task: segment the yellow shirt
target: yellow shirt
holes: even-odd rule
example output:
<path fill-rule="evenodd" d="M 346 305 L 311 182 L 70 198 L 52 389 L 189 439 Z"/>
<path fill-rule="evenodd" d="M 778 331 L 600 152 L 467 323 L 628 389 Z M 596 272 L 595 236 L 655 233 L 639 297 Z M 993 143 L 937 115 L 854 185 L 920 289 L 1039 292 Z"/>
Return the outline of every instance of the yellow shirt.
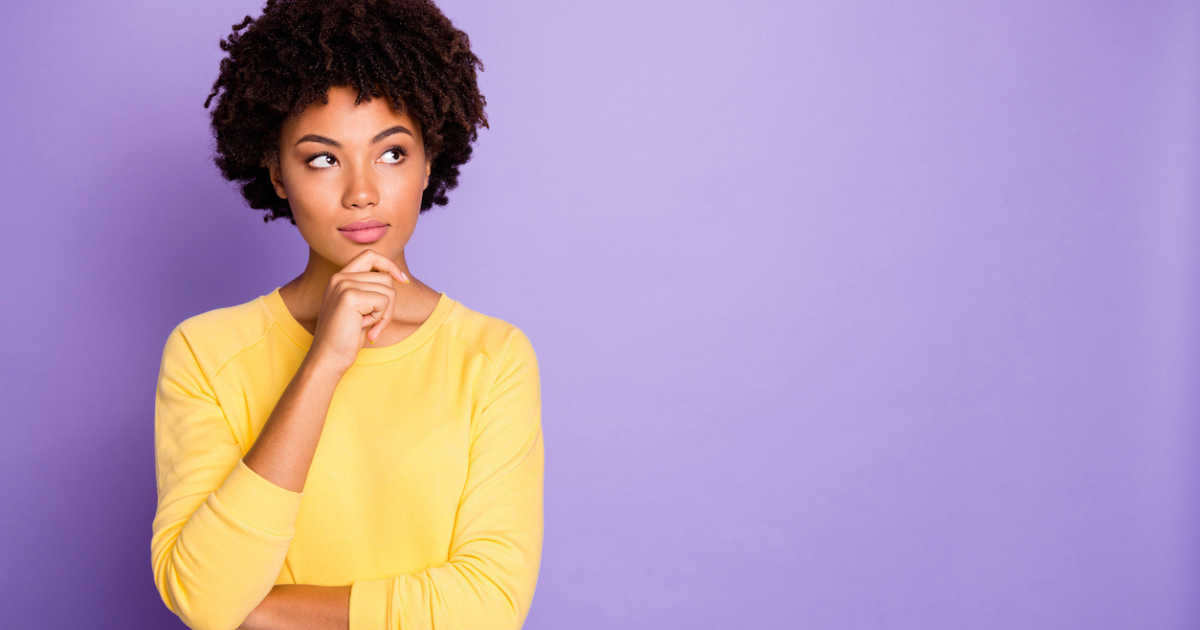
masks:
<path fill-rule="evenodd" d="M 179 323 L 166 340 L 156 392 L 155 439 L 158 503 L 151 542 L 155 583 L 166 605 L 191 628 L 234 630 L 276 584 L 352 585 L 349 630 L 520 629 L 530 608 L 540 564 L 543 530 L 543 453 L 539 368 L 527 335 L 510 323 L 473 311 L 442 293 L 433 314 L 412 335 L 390 346 L 363 348 L 336 388 L 303 492 L 288 491 L 259 476 L 242 461 L 307 352 L 314 337 L 291 316 L 277 290 L 249 302 L 200 314 Z"/>

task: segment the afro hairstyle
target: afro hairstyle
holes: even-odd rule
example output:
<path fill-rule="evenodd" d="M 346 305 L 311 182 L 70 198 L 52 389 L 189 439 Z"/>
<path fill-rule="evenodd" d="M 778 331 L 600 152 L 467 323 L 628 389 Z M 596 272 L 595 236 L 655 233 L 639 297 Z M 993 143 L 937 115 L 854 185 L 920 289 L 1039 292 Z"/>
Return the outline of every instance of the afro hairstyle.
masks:
<path fill-rule="evenodd" d="M 486 128 L 485 99 L 478 89 L 476 69 L 483 71 L 483 64 L 470 49 L 469 40 L 430 0 L 268 0 L 259 19 L 246 17 L 219 46 L 227 53 L 204 107 L 217 97 L 217 103 L 210 113 L 216 148 L 213 159 L 225 179 L 238 183 L 249 207 L 266 211 L 263 222 L 284 218 L 296 225 L 287 201 L 276 194 L 267 165 L 278 158 L 281 129 L 285 120 L 317 101 L 326 102 L 330 87 L 348 86 L 358 90 L 356 103 L 386 95 L 397 109 L 404 111 L 422 126 L 426 155 L 432 158 L 430 180 L 423 194 L 420 212 L 448 203 L 447 192 L 458 185 L 459 167 L 470 159 L 479 124 Z"/>

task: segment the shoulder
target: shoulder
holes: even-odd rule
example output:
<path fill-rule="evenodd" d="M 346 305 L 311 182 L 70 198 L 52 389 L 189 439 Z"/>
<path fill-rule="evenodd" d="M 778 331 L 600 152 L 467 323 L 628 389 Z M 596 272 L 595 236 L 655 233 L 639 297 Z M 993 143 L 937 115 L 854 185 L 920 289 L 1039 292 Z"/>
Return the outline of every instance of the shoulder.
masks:
<path fill-rule="evenodd" d="M 533 361 L 536 365 L 536 355 L 532 343 L 526 333 L 519 327 L 503 319 L 485 314 L 470 308 L 460 302 L 456 301 L 453 309 L 447 317 L 445 324 L 447 334 L 471 349 L 485 356 L 493 366 L 500 370 L 514 362 Z"/>
<path fill-rule="evenodd" d="M 211 377 L 231 359 L 246 349 L 257 344 L 266 337 L 273 321 L 261 296 L 244 303 L 210 310 L 187 318 L 177 325 L 169 335 L 164 350 L 164 355 L 191 354 L 204 373 Z"/>

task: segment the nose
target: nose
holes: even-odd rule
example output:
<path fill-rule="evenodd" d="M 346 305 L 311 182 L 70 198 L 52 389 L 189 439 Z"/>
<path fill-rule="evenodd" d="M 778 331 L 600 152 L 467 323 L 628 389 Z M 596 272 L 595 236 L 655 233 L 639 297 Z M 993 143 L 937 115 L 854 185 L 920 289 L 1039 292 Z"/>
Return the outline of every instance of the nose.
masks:
<path fill-rule="evenodd" d="M 369 167 L 352 167 L 348 169 L 348 177 L 343 198 L 343 205 L 348 208 L 367 208 L 376 205 L 379 201 L 379 194 L 374 177 L 374 171 Z"/>

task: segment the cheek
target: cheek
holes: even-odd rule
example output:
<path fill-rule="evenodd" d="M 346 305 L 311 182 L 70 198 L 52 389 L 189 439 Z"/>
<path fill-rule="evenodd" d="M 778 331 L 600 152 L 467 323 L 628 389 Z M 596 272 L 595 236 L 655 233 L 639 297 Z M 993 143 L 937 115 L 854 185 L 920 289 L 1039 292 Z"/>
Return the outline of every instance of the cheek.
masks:
<path fill-rule="evenodd" d="M 381 178 L 380 185 L 381 200 L 386 204 L 393 203 L 399 203 L 406 206 L 415 203 L 419 203 L 424 191 L 424 181 L 425 177 L 423 169 L 403 169 L 404 173 L 397 173 Z"/>
<path fill-rule="evenodd" d="M 407 190 L 415 185 L 420 186 L 423 182 L 425 176 L 425 172 L 423 167 L 410 162 L 393 170 L 383 172 L 381 175 L 383 179 L 389 182 L 391 186 L 398 190 Z"/>
<path fill-rule="evenodd" d="M 335 186 L 331 185 L 330 177 L 322 177 L 322 173 L 296 172 L 286 181 L 288 196 L 294 211 L 298 208 L 302 211 L 307 212 L 318 211 L 329 204 L 331 199 L 335 198 Z"/>

